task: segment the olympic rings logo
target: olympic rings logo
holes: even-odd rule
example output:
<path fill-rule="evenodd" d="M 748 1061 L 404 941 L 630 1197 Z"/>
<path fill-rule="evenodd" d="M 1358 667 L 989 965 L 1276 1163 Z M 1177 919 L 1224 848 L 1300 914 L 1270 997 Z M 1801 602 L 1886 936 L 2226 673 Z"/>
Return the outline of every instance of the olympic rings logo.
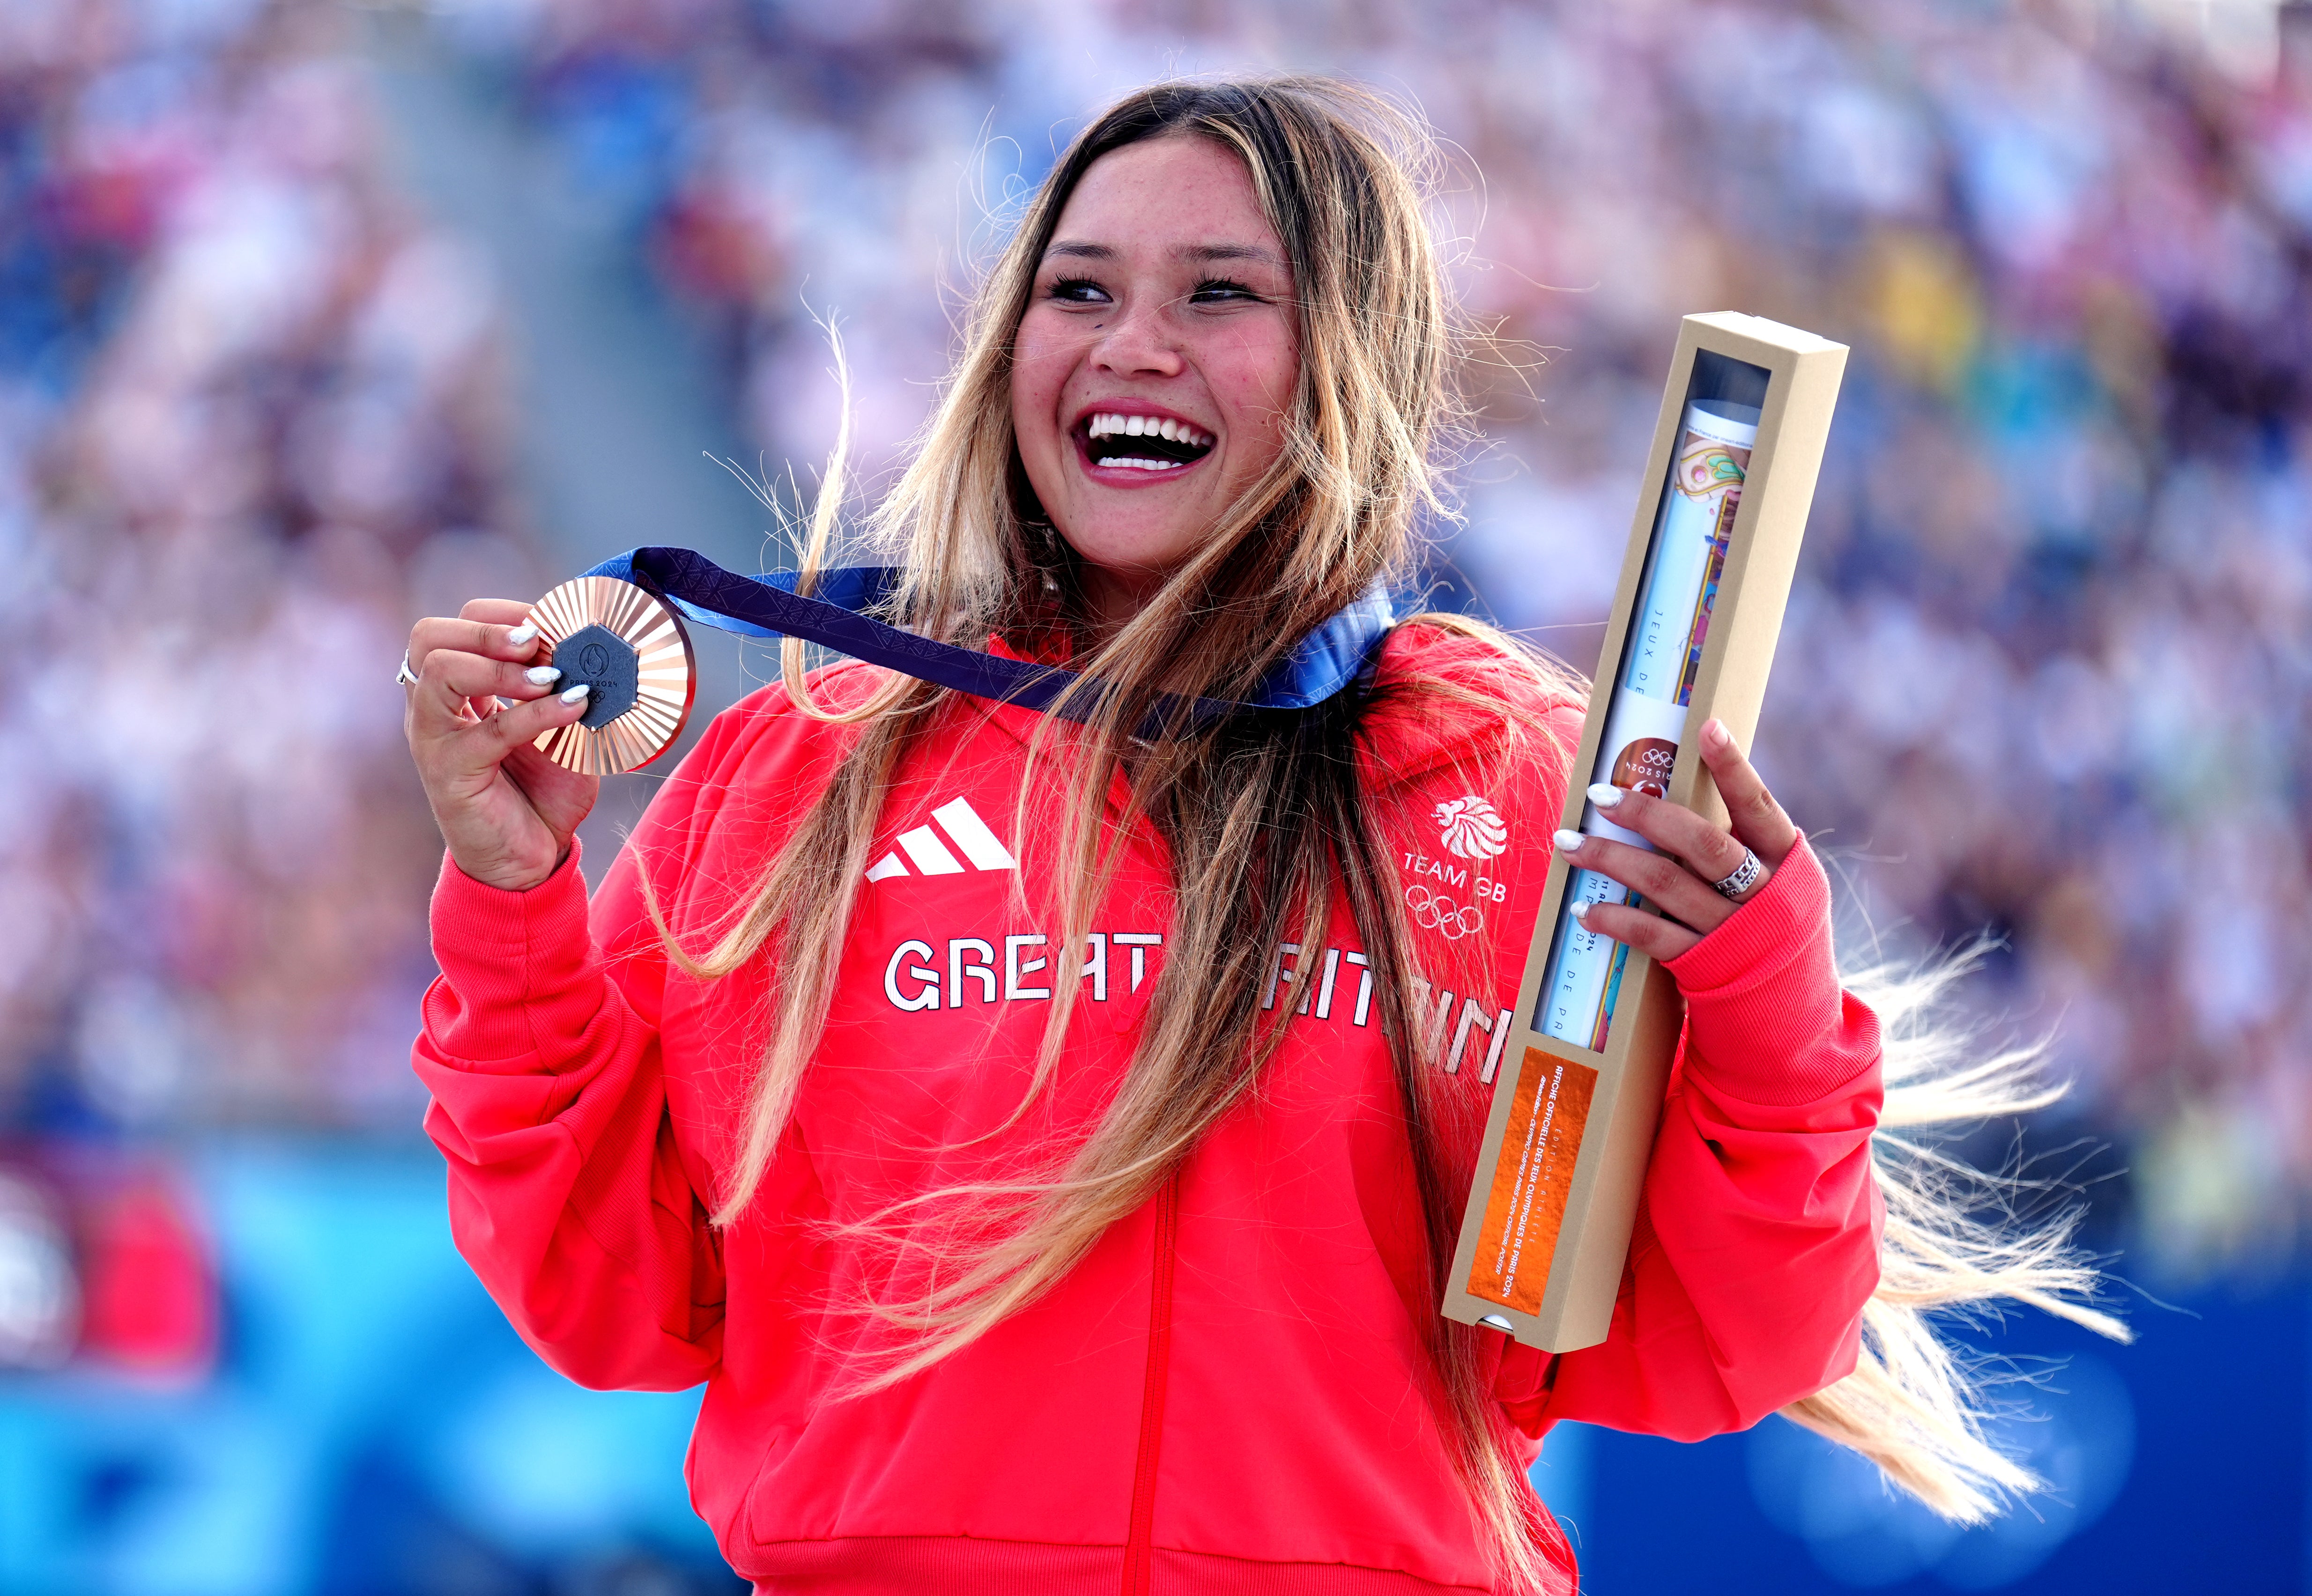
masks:
<path fill-rule="evenodd" d="M 1406 885 L 1404 897 L 1417 929 L 1440 932 L 1449 940 L 1457 940 L 1481 931 L 1484 923 L 1481 912 L 1474 907 L 1464 906 L 1417 883 Z"/>

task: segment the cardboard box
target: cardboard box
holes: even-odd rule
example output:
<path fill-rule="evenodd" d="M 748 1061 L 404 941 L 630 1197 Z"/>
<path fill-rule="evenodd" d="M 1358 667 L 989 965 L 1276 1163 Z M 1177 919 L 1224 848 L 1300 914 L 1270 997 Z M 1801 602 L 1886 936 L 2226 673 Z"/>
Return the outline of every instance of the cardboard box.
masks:
<path fill-rule="evenodd" d="M 1585 787 L 1598 780 L 1662 793 L 1722 823 L 1725 812 L 1699 758 L 1694 734 L 1714 715 L 1747 747 L 1760 709 L 1847 353 L 1845 347 L 1788 326 L 1724 311 L 1683 320 L 1560 825 L 1625 838 L 1586 802 Z M 1564 909 L 1567 894 L 1620 890 L 1559 859 L 1544 894 L 1442 1312 L 1450 1319 L 1502 1328 L 1520 1341 L 1556 1352 L 1593 1345 L 1606 1339 L 1683 1012 L 1672 979 L 1641 953 L 1583 940 Z"/>

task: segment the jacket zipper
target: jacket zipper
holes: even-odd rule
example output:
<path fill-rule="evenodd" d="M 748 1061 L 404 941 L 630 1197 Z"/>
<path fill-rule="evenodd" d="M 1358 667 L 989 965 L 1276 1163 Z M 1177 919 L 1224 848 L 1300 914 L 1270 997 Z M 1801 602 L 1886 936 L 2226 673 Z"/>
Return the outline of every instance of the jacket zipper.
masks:
<path fill-rule="evenodd" d="M 1177 1169 L 1166 1178 L 1157 1196 L 1148 1349 L 1122 1585 L 1123 1596 L 1151 1596 L 1152 1520 L 1169 1373 L 1172 1305 L 1179 1201 L 1179 1174 Z"/>

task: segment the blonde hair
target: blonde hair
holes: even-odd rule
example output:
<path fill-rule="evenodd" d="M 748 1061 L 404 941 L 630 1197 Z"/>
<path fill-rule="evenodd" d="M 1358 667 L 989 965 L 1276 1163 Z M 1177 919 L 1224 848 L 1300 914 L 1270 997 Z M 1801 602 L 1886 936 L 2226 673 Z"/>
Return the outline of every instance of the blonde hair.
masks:
<path fill-rule="evenodd" d="M 1327 79 L 1267 77 L 1156 84 L 1108 108 L 1064 152 L 972 301 L 959 362 L 912 463 L 874 515 L 872 531 L 903 551 L 904 580 L 887 613 L 912 631 L 962 643 L 1082 617 L 1077 559 L 1045 518 L 1018 461 L 1010 403 L 1012 341 L 1063 207 L 1088 168 L 1107 153 L 1151 137 L 1204 136 L 1239 154 L 1286 250 L 1295 287 L 1301 367 L 1279 458 L 1143 610 L 1103 639 L 1079 631 L 1077 725 L 1046 716 L 1029 757 L 1065 774 L 1056 828 L 1058 946 L 1080 949 L 1120 862 L 1112 840 L 1139 815 L 1161 828 L 1173 855 L 1175 920 L 1134 1052 L 1111 1107 L 1055 1171 L 922 1195 L 863 1226 L 927 1261 L 922 1290 L 868 1309 L 910 1338 L 860 1389 L 886 1386 L 951 1355 L 1052 1287 L 1114 1223 L 1143 1205 L 1218 1120 L 1256 1087 L 1292 1014 L 1259 1007 L 1260 980 L 1280 941 L 1323 946 L 1336 892 L 1344 896 L 1369 955 L 1413 1156 L 1433 1283 L 1441 1298 L 1469 1173 L 1453 1160 L 1483 1105 L 1423 1062 L 1412 994 L 1420 984 L 1390 854 L 1358 781 L 1353 739 L 1382 704 L 1411 698 L 1483 723 L 1496 757 L 1568 760 L 1569 749 L 1535 748 L 1511 702 L 1577 698 L 1581 684 L 1495 631 L 1455 615 L 1414 617 L 1492 643 L 1500 673 L 1493 682 L 1412 682 L 1295 715 L 1241 715 L 1200 726 L 1166 710 L 1192 695 L 1240 696 L 1298 640 L 1407 562 L 1419 512 L 1442 513 L 1435 461 L 1461 421 L 1452 386 L 1457 322 L 1425 214 L 1434 144 L 1419 122 L 1376 94 Z M 895 675 L 845 708 L 819 703 L 794 641 L 781 650 L 784 686 L 801 711 L 854 728 L 848 749 L 793 837 L 705 953 L 688 953 L 651 903 L 672 959 L 695 976 L 719 978 L 765 955 L 777 969 L 774 1015 L 714 1221 L 727 1225 L 747 1209 L 773 1159 L 825 1022 L 887 782 L 950 701 L 946 693 Z M 1791 1416 L 1863 1452 L 1941 1511 L 1980 1512 L 1979 1481 L 2020 1489 L 2027 1481 L 1982 1443 L 1966 1379 L 1923 1324 L 1930 1309 L 2006 1295 L 2054 1305 L 2088 1286 L 2059 1235 L 2019 1242 L 1969 1225 L 1944 1187 L 1914 1178 L 1932 1158 L 1887 1142 L 1888 1273 L 1869 1313 L 1863 1368 Z M 1522 1477 L 1519 1443 L 1484 1376 L 1491 1332 L 1428 1316 L 1423 1325 L 1447 1443 L 1504 1585 L 1541 1587 L 1540 1508 Z M 1889 1095 L 1889 1125 L 1904 1124 L 1905 1090 L 1942 1110 L 2000 1112 L 2022 1103 L 2004 1058 L 1975 1072 L 1932 1068 Z M 803 543 L 804 583 L 828 559 L 844 493 L 840 441 Z M 1059 1062 L 1076 983 L 1057 982 L 1023 1114 Z M 1131 811 L 1117 826 L 1101 819 L 1113 776 L 1128 765 Z"/>
<path fill-rule="evenodd" d="M 1865 1305 L 1858 1368 L 1844 1379 L 1781 1410 L 1785 1417 L 1871 1458 L 1889 1478 L 1944 1518 L 1972 1525 L 1990 1519 L 2008 1498 L 2044 1488 L 2044 1482 L 1984 1440 L 1989 1377 L 1963 1365 L 1933 1327 L 1937 1316 L 1966 1319 L 2008 1302 L 2030 1306 L 2123 1342 L 2132 1338 L 2124 1322 L 2094 1306 L 2099 1274 L 2073 1244 L 2080 1211 L 2074 1207 L 2036 1225 L 2023 1219 L 2017 1199 L 2048 1195 L 2047 1183 L 1978 1171 L 1938 1145 L 1943 1133 L 2039 1111 L 2059 1100 L 2065 1088 L 2041 1075 L 2042 1050 L 2035 1046 L 1985 1046 L 1983 1031 L 1955 1017 L 1955 989 L 1992 946 L 1984 940 L 1948 955 L 1918 961 L 1878 963 L 1841 976 L 1843 984 L 1878 1015 L 1883 1040 L 1884 1107 L 1870 1145 L 1873 1175 L 1886 1207 L 1878 1286 Z"/>

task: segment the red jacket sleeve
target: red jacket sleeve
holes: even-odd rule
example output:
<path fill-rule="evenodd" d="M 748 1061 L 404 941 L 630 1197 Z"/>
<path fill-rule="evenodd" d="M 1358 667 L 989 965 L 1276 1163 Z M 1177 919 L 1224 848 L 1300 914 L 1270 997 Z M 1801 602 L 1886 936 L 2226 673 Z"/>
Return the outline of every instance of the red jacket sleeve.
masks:
<path fill-rule="evenodd" d="M 448 1162 L 450 1217 L 456 1244 L 523 1339 L 560 1373 L 586 1386 L 681 1390 L 708 1378 L 721 1358 L 724 1282 L 718 1242 L 673 1133 L 655 1024 L 667 966 L 632 881 L 636 856 L 667 861 L 666 889 L 695 846 L 693 810 L 738 717 L 722 717 L 661 789 L 604 885 L 591 925 L 577 849 L 551 878 L 523 894 L 477 884 L 446 857 L 430 911 L 440 977 L 427 992 L 413 1063 L 433 1097 L 424 1123 Z"/>
<path fill-rule="evenodd" d="M 1506 1359 L 1501 1391 L 1512 1416 L 1530 1435 L 1562 1418 L 1688 1440 L 1744 1427 L 1852 1373 L 1858 1354 L 1861 1308 L 1876 1286 L 1881 1211 L 1868 1151 L 1881 1098 L 1877 1017 L 1838 986 L 1831 946 L 1827 880 L 1803 839 L 1766 887 L 1693 950 L 1668 964 L 1688 1006 L 1683 1051 L 1667 1096 L 1607 1340 L 1554 1359 L 1538 1354 Z"/>

